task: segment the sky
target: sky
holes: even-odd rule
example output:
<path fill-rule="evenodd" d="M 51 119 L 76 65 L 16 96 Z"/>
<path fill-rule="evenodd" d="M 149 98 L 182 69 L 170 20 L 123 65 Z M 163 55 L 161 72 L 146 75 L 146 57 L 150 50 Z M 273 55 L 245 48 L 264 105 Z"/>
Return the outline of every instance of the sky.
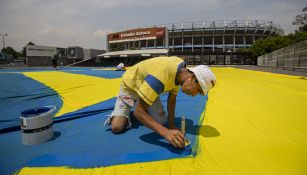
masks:
<path fill-rule="evenodd" d="M 153 1 L 135 0 L 0 0 L 0 33 L 5 33 L 9 35 L 5 37 L 5 46 L 11 46 L 17 51 L 21 51 L 24 46 L 30 41 L 38 45 L 61 47 L 78 46 L 85 48 L 102 49 L 106 48 L 106 34 L 144 26 L 185 22 L 220 20 L 265 20 L 270 21 L 284 29 L 285 34 L 292 33 L 298 28 L 292 25 L 292 21 L 296 15 L 302 13 L 302 9 L 307 6 L 306 0 L 196 0 L 157 0 Z M 3 47 L 2 37 L 0 43 L 0 48 Z"/>

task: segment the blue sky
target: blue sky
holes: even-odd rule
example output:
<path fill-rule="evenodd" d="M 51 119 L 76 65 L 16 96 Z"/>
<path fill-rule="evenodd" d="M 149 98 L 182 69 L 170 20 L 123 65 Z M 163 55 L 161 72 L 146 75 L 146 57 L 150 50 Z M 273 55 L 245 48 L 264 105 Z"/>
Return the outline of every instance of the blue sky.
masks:
<path fill-rule="evenodd" d="M 26 43 L 31 41 L 38 45 L 56 46 L 60 47 L 75 46 L 80 46 L 86 48 L 105 49 L 107 32 L 114 32 L 144 26 L 159 24 L 163 24 L 198 21 L 223 20 L 272 20 L 274 24 L 279 25 L 284 29 L 285 33 L 292 33 L 296 27 L 292 25 L 292 21 L 295 16 L 300 13 L 305 6 L 307 6 L 307 2 L 302 0 L 259 0 L 255 1 L 249 0 L 156 0 L 154 1 L 134 0 L 55 0 L 51 1 L 47 0 L 0 0 L 0 32 L 9 34 L 5 40 L 6 46 L 10 46 L 19 52 Z M 2 41 L 0 47 L 3 47 Z"/>

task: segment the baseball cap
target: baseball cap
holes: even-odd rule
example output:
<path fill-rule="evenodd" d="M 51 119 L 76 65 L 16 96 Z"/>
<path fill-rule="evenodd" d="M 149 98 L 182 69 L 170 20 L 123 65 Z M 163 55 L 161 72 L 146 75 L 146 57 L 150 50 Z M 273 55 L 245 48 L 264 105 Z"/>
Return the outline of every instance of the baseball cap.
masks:
<path fill-rule="evenodd" d="M 192 72 L 193 72 L 197 79 L 202 89 L 203 93 L 202 95 L 206 95 L 211 88 L 213 88 L 216 82 L 216 78 L 215 76 L 209 67 L 204 65 L 199 65 L 192 68 L 187 68 Z"/>

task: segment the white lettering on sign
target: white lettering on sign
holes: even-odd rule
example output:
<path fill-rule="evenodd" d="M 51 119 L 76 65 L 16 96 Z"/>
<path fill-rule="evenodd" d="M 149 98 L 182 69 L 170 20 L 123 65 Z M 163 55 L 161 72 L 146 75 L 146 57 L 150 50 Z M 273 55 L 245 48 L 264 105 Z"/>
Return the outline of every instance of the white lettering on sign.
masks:
<path fill-rule="evenodd" d="M 145 35 L 149 35 L 152 33 L 149 31 L 140 31 L 138 32 L 134 33 L 136 32 L 124 33 L 121 34 L 121 38 L 129 37 L 140 36 Z"/>
<path fill-rule="evenodd" d="M 136 33 L 137 36 L 142 35 L 150 35 L 150 31 L 141 31 Z"/>
<path fill-rule="evenodd" d="M 123 33 L 121 34 L 121 38 L 128 37 L 136 36 L 135 35 L 135 33 L 133 32 L 129 32 L 131 33 Z"/>

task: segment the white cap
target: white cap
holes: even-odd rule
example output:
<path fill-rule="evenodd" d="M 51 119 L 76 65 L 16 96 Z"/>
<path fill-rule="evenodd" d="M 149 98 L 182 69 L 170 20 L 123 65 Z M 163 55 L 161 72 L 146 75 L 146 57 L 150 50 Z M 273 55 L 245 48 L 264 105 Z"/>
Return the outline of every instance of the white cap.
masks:
<path fill-rule="evenodd" d="M 192 72 L 193 72 L 197 79 L 202 89 L 203 93 L 203 95 L 206 95 L 209 90 L 214 86 L 216 82 L 216 78 L 215 76 L 209 67 L 204 65 L 200 65 L 192 68 L 187 68 Z"/>

